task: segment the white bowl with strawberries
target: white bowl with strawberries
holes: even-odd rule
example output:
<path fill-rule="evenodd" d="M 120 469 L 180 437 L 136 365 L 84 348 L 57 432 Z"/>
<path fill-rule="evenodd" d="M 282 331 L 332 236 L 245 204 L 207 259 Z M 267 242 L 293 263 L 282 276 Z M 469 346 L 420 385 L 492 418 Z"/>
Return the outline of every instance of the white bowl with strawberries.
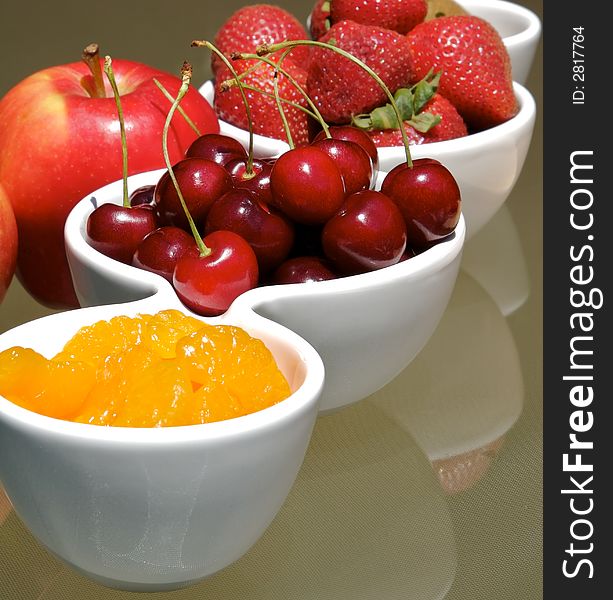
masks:
<path fill-rule="evenodd" d="M 469 237 L 483 226 L 506 200 L 520 174 L 531 139 L 535 118 L 535 103 L 529 91 L 512 78 L 510 48 L 522 48 L 523 70 L 531 60 L 540 35 L 540 24 L 534 13 L 500 1 L 462 4 L 471 13 L 439 17 L 424 21 L 426 3 L 422 0 L 401 3 L 407 14 L 398 17 L 384 13 L 386 3 L 368 3 L 360 9 L 360 23 L 342 19 L 357 18 L 353 0 L 332 1 L 330 14 L 316 13 L 329 3 L 318 3 L 310 17 L 311 36 L 334 43 L 371 67 L 401 102 L 401 114 L 414 158 L 430 157 L 442 161 L 455 175 L 464 199 L 463 209 Z M 215 41 L 227 55 L 235 54 L 233 63 L 248 88 L 247 96 L 254 105 L 255 156 L 278 156 L 289 148 L 273 95 L 271 66 L 256 66 L 255 50 L 264 42 L 277 52 L 266 55 L 276 60 L 286 49 L 289 53 L 282 63 L 287 75 L 279 73 L 278 88 L 294 145 L 306 144 L 313 136 L 312 103 L 328 124 L 353 123 L 368 132 L 378 148 L 379 170 L 387 172 L 404 160 L 401 133 L 386 96 L 370 76 L 351 62 L 321 47 L 312 47 L 308 59 L 301 54 L 310 44 L 299 39 L 308 35 L 288 12 L 277 14 L 277 23 L 292 23 L 290 35 L 281 25 L 267 26 L 265 32 L 257 27 L 262 8 L 250 5 L 237 11 L 219 30 Z M 232 76 L 226 68 L 213 61 L 215 80 L 207 81 L 199 90 L 216 108 L 222 132 L 247 144 L 246 115 L 237 100 L 238 92 L 227 84 Z M 249 35 L 237 31 L 237 23 L 250 23 Z M 309 101 L 296 91 L 296 82 L 308 93 Z M 478 16 L 481 12 L 496 21 L 496 27 Z M 503 40 L 495 27 L 502 29 L 509 37 Z M 434 83 L 424 93 L 423 80 Z M 385 23 L 396 31 L 369 23 Z"/>

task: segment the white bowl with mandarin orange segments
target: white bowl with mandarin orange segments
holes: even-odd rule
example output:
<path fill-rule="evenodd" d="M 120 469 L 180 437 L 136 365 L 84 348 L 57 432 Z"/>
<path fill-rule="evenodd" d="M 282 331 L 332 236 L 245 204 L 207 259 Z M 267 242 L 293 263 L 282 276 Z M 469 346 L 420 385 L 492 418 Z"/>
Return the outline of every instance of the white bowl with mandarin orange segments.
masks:
<path fill-rule="evenodd" d="M 36 538 L 49 550 L 79 572 L 107 586 L 134 591 L 158 591 L 181 588 L 218 571 L 239 558 L 257 541 L 283 504 L 302 463 L 311 436 L 324 376 L 322 361 L 311 346 L 294 333 L 247 310 L 238 307 L 209 323 L 238 325 L 267 345 L 290 386 L 291 396 L 272 406 L 240 417 L 196 425 L 153 428 L 101 426 L 62 420 L 32 412 L 0 396 L 0 480 L 18 515 Z M 88 308 L 55 314 L 12 329 L 0 336 L 0 351 L 15 346 L 30 347 L 51 359 L 80 327 L 120 315 L 153 314 L 162 309 L 183 309 L 173 294 L 159 293 L 137 302 Z"/>
<path fill-rule="evenodd" d="M 440 320 L 451 294 L 459 268 L 465 232 L 464 220 L 461 216 L 454 232 L 438 244 L 408 260 L 376 271 L 320 282 L 256 287 L 240 295 L 230 308 L 254 312 L 289 328 L 311 343 L 322 357 L 326 370 L 326 380 L 320 406 L 320 411 L 330 411 L 360 400 L 379 389 L 406 367 L 426 343 Z M 82 305 L 89 306 L 133 300 L 159 295 L 176 297 L 171 285 L 160 276 L 116 261 L 98 252 L 87 243 L 85 235 L 86 221 L 97 204 L 121 202 L 121 182 L 115 182 L 97 191 L 77 204 L 67 219 L 65 230 L 66 249 L 76 292 Z M 163 171 L 155 171 L 129 177 L 129 191 L 143 185 L 156 183 Z"/>

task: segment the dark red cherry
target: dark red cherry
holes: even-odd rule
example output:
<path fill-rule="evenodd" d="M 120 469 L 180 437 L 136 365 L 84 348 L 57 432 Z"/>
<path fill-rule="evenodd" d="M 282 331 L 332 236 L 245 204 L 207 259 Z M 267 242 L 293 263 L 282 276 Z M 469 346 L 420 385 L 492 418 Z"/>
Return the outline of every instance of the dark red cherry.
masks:
<path fill-rule="evenodd" d="M 236 297 L 257 285 L 258 279 L 258 268 L 256 256 L 251 247 L 242 237 L 230 231 L 216 231 L 205 237 L 203 241 L 212 252 L 207 256 L 201 256 L 197 247 L 189 248 L 177 262 L 173 277 L 173 285 L 179 298 L 189 308 L 202 316 L 214 316 L 224 313 L 229 307 Z"/>
<path fill-rule="evenodd" d="M 176 262 L 185 252 L 189 248 L 195 245 L 194 238 L 184 230 L 173 226 L 167 226 L 156 229 L 144 237 L 138 246 L 133 256 L 132 265 L 139 268 L 155 273 L 165 278 L 171 283 Z"/>
<path fill-rule="evenodd" d="M 172 168 L 191 216 L 196 223 L 204 221 L 211 206 L 217 199 L 232 188 L 232 180 L 225 168 L 210 160 L 199 158 L 186 158 L 179 162 Z M 168 171 L 162 175 L 156 186 L 155 193 L 155 200 L 159 222 L 163 225 L 173 225 L 185 229 L 189 229 L 188 221 Z"/>
<path fill-rule="evenodd" d="M 275 271 L 271 279 L 271 284 L 285 284 L 314 282 L 334 279 L 337 277 L 328 261 L 319 257 L 313 256 L 302 256 L 289 259 L 280 265 Z"/>
<path fill-rule="evenodd" d="M 358 128 L 349 125 L 329 126 L 330 135 L 334 139 L 349 141 L 353 142 L 362 147 L 371 158 L 373 165 L 373 169 L 376 173 L 378 169 L 378 153 L 377 148 L 370 136 L 364 131 Z M 323 130 L 314 138 L 314 142 L 321 139 L 325 139 L 325 134 Z"/>
<path fill-rule="evenodd" d="M 296 222 L 304 224 L 323 224 L 337 212 L 344 200 L 344 186 L 339 168 L 325 152 L 313 146 L 294 148 L 281 155 L 276 161 L 271 174 L 271 187 L 274 205 Z"/>
<path fill-rule="evenodd" d="M 270 176 L 275 160 L 265 159 L 253 159 L 252 175 L 247 175 L 247 158 L 238 158 L 230 161 L 225 165 L 226 170 L 230 173 L 235 188 L 241 188 L 250 190 L 256 193 L 261 200 L 269 205 L 272 201 L 272 196 L 270 186 Z"/>
<path fill-rule="evenodd" d="M 389 172 L 383 182 L 381 191 L 390 197 L 400 209 L 406 223 L 409 245 L 417 250 L 432 244 L 452 233 L 458 222 L 461 210 L 461 194 L 457 183 L 450 171 L 439 162 L 433 159 L 415 159 L 412 169 L 405 163 L 397 166 Z"/>
<path fill-rule="evenodd" d="M 107 203 L 99 206 L 89 215 L 86 225 L 86 238 L 89 245 L 105 255 L 119 261 L 130 264 L 136 248 L 145 236 L 158 227 L 151 205 L 142 205 L 131 208 Z"/>
<path fill-rule="evenodd" d="M 131 207 L 142 205 L 150 205 L 154 204 L 154 197 L 155 185 L 146 185 L 138 188 L 133 191 L 129 196 L 129 202 Z"/>
<path fill-rule="evenodd" d="M 260 273 L 265 273 L 278 266 L 288 255 L 293 243 L 294 237 L 293 227 L 289 220 L 261 201 L 254 192 L 246 189 L 236 189 L 226 193 L 214 203 L 210 210 L 206 221 L 205 234 L 220 230 L 232 231 L 245 239 L 252 247 L 257 257 Z"/>
<path fill-rule="evenodd" d="M 199 137 L 191 144 L 186 152 L 186 157 L 208 159 L 224 167 L 228 161 L 235 159 L 247 157 L 247 153 L 243 146 L 235 139 L 222 134 L 209 133 Z"/>
<path fill-rule="evenodd" d="M 399 261 L 406 247 L 407 237 L 404 221 L 400 211 L 393 201 L 380 192 L 367 190 L 349 196 L 336 216 L 326 223 L 322 233 L 322 241 L 324 252 L 340 272 L 348 274 L 357 273 L 378 269 L 395 264 Z"/>
<path fill-rule="evenodd" d="M 313 146 L 322 150 L 331 157 L 339 168 L 345 188 L 345 195 L 347 196 L 362 190 L 369 190 L 373 177 L 372 162 L 366 151 L 354 142 L 325 137 L 313 142 Z"/>

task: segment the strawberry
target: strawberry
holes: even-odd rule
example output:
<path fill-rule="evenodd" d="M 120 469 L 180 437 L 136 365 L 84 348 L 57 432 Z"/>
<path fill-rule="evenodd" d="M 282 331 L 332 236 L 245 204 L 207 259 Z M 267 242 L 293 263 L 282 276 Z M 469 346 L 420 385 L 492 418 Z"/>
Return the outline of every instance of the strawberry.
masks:
<path fill-rule="evenodd" d="M 492 127 L 510 119 L 517 113 L 518 107 L 513 90 L 510 58 L 498 32 L 485 20 L 472 16 L 448 16 L 434 19 L 416 26 L 407 36 L 410 46 L 416 80 L 432 69 L 443 71 L 439 91 L 452 102 L 469 127 L 478 130 Z"/>
<path fill-rule="evenodd" d="M 281 140 L 287 140 L 282 121 L 274 98 L 251 90 L 245 90 L 249 104 L 255 133 Z M 222 83 L 233 78 L 227 66 L 223 65 L 218 69 L 215 85 L 215 109 L 220 119 L 243 129 L 248 129 L 247 115 L 238 89 L 235 85 L 226 91 L 222 90 Z M 274 70 L 271 66 L 254 59 L 236 61 L 232 64 L 239 74 L 247 71 L 240 80 L 245 84 L 272 94 L 274 90 L 273 80 Z M 294 144 L 297 146 L 309 143 L 309 124 L 307 115 L 299 109 L 283 103 L 284 112 L 288 121 Z M 285 76 L 279 74 L 278 87 L 280 97 L 306 107 L 306 102 L 303 96 Z M 288 58 L 283 61 L 282 66 L 302 87 L 306 86 L 307 72 Z M 254 65 L 258 68 L 250 70 Z"/>
<path fill-rule="evenodd" d="M 389 29 L 405 34 L 418 24 L 424 21 L 427 11 L 427 0 L 330 0 L 331 24 L 344 20 L 348 20 L 367 25 L 375 25 Z"/>
<path fill-rule="evenodd" d="M 228 57 L 233 52 L 255 53 L 257 46 L 264 43 L 270 44 L 290 40 L 308 39 L 308 35 L 304 27 L 292 14 L 280 7 L 267 4 L 256 4 L 243 7 L 232 14 L 224 23 L 218 31 L 214 40 L 215 46 Z M 309 49 L 305 47 L 299 47 L 291 51 L 291 58 L 294 63 L 306 68 L 309 57 Z M 222 63 L 221 59 L 213 54 L 212 59 L 212 69 L 215 74 Z"/>
<path fill-rule="evenodd" d="M 468 135 L 466 125 L 452 103 L 441 94 L 437 93 L 424 105 L 423 110 L 435 116 L 440 117 L 440 121 L 425 132 L 418 131 L 409 121 L 404 121 L 404 125 L 410 144 L 424 144 L 458 138 Z M 403 146 L 402 134 L 398 128 L 393 129 L 375 129 L 367 131 L 377 147 L 388 146 Z"/>
<path fill-rule="evenodd" d="M 331 27 L 330 18 L 330 8 L 331 0 L 317 0 L 317 1 L 310 15 L 310 33 L 313 40 L 319 40 L 327 31 Z"/>
<path fill-rule="evenodd" d="M 370 111 L 386 101 L 386 95 L 376 82 L 368 73 L 348 59 L 328 49 L 318 47 L 313 49 L 308 70 L 307 90 L 311 98 L 321 112 L 325 120 L 331 123 L 348 123 L 353 115 Z M 407 37 L 396 32 L 376 26 L 359 24 L 349 21 L 342 21 L 332 26 L 319 41 L 330 43 L 348 52 L 365 63 L 376 72 L 392 92 L 408 84 L 414 77 Z"/>

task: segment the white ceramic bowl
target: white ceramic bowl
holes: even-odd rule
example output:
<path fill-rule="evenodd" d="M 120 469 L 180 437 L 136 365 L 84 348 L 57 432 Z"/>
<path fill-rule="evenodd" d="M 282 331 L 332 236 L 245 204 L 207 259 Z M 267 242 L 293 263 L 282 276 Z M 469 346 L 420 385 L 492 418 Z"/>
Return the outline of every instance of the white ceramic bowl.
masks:
<path fill-rule="evenodd" d="M 242 556 L 264 532 L 285 500 L 302 463 L 312 432 L 324 376 L 323 363 L 313 348 L 293 332 L 238 307 L 216 320 L 241 326 L 267 344 L 294 391 L 287 400 L 259 412 L 225 421 L 201 425 L 147 429 L 93 426 L 54 419 L 28 411 L 0 397 L 0 480 L 19 517 L 44 546 L 78 571 L 106 585 L 128 590 L 155 591 L 182 587 L 218 571 Z M 55 354 L 80 326 L 121 314 L 151 313 L 161 309 L 182 307 L 174 295 L 157 294 L 138 302 L 74 310 L 38 319 L 0 335 L 0 350 L 16 345 L 31 347 L 48 356 Z"/>
<path fill-rule="evenodd" d="M 469 13 L 487 20 L 498 31 L 509 54 L 511 62 L 514 81 L 524 84 L 529 74 L 541 34 L 542 27 L 539 17 L 533 12 L 526 8 L 515 3 L 502 0 L 456 0 Z M 310 31 L 310 15 L 307 20 L 307 31 Z"/>
<path fill-rule="evenodd" d="M 231 308 L 252 311 L 279 323 L 296 332 L 312 344 L 322 357 L 326 368 L 326 380 L 320 410 L 327 411 L 361 400 L 387 383 L 417 355 L 436 327 L 448 302 L 458 271 L 465 232 L 464 221 L 462 217 L 455 232 L 446 240 L 414 258 L 379 271 L 317 283 L 259 287 L 238 297 Z M 84 235 L 86 221 L 95 204 L 86 197 L 71 211 L 65 226 L 66 249 L 76 292 L 82 307 L 133 300 L 153 295 L 175 298 L 174 290 L 166 280 L 154 274 L 114 261 L 96 251 L 87 244 Z M 93 193 L 97 203 L 121 201 L 121 182 L 115 182 Z M 156 182 L 163 170 L 130 177 L 130 191 L 141 185 Z"/>
<path fill-rule="evenodd" d="M 462 210 L 466 221 L 467 236 L 471 237 L 489 221 L 507 199 L 520 174 L 531 142 L 536 113 L 535 101 L 529 91 L 518 83 L 513 83 L 520 110 L 514 118 L 496 127 L 461 138 L 441 142 L 410 146 L 413 159 L 429 157 L 439 160 L 451 171 L 458 182 L 462 194 L 463 206 Z M 290 149 L 285 142 L 261 136 L 254 136 L 254 152 L 256 156 L 278 156 Z M 380 172 L 386 173 L 405 160 L 404 146 L 378 148 Z M 246 131 L 224 122 L 220 122 L 220 132 L 236 139 L 247 148 L 249 135 Z M 209 81 L 200 88 L 200 92 L 212 103 L 214 98 L 214 85 Z"/>
<path fill-rule="evenodd" d="M 491 23 L 501 36 L 510 56 L 514 81 L 524 84 L 529 74 L 541 34 L 541 23 L 539 17 L 533 12 L 526 8 L 515 3 L 502 0 L 457 0 L 461 5 L 470 13 L 486 20 Z"/>

